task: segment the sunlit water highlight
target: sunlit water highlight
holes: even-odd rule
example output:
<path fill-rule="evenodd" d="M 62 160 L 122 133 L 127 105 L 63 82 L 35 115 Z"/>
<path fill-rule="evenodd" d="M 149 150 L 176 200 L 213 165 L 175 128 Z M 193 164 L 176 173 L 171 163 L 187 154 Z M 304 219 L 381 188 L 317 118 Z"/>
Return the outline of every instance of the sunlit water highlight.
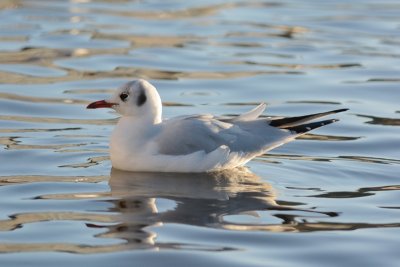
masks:
<path fill-rule="evenodd" d="M 0 3 L 0 212 L 0 262 L 2 266 L 112 266 L 398 266 L 400 261 L 399 246 L 400 133 L 399 80 L 400 52 L 399 18 L 400 4 L 396 1 L 230 1 L 95 1 L 5 0 Z M 249 163 L 248 168 L 216 174 L 183 174 L 129 173 L 112 169 L 108 155 L 108 138 L 117 119 L 117 114 L 104 110 L 89 111 L 84 108 L 91 101 L 102 99 L 116 87 L 132 78 L 146 78 L 157 86 L 164 102 L 164 115 L 168 117 L 192 113 L 237 114 L 248 110 L 261 101 L 266 101 L 269 116 L 298 115 L 340 108 L 350 108 L 349 112 L 338 115 L 340 122 L 320 129 Z"/>

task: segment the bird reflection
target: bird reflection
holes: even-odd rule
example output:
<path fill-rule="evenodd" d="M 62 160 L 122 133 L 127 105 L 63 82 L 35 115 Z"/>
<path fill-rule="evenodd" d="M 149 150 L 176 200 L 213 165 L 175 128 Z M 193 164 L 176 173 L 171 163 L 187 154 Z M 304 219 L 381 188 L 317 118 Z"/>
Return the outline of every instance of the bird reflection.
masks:
<path fill-rule="evenodd" d="M 117 209 L 122 212 L 134 212 L 136 217 L 138 208 L 142 213 L 144 208 L 150 214 L 158 214 L 154 218 L 161 222 L 171 222 L 203 226 L 219 224 L 223 223 L 223 215 L 236 214 L 264 209 L 270 207 L 276 206 L 274 193 L 270 185 L 261 181 L 259 177 L 245 169 L 214 173 L 193 174 L 171 173 L 133 173 L 113 169 L 111 173 L 110 186 L 113 197 L 122 198 L 118 202 Z M 176 204 L 176 208 L 158 213 L 155 198 L 173 200 Z"/>
<path fill-rule="evenodd" d="M 226 219 L 229 215 L 237 215 L 259 217 L 259 212 L 269 210 L 290 210 L 303 211 L 291 207 L 277 204 L 276 195 L 271 185 L 261 180 L 262 179 L 245 168 L 221 172 L 197 174 L 189 173 L 142 173 L 128 172 L 112 169 L 109 183 L 114 206 L 110 211 L 118 213 L 118 224 L 103 226 L 109 230 L 101 237 L 107 237 L 125 239 L 130 246 L 155 247 L 156 234 L 149 231 L 149 227 L 155 227 L 170 223 L 225 229 L 240 230 L 294 231 L 297 230 L 292 226 L 296 216 L 292 215 L 275 214 L 275 217 L 271 216 L 271 222 L 265 222 L 261 224 L 237 222 L 232 222 Z M 169 200 L 174 203 L 174 207 L 158 209 L 156 201 Z M 88 227 L 103 227 L 98 225 L 89 224 Z M 276 223 L 277 219 L 283 223 Z M 164 245 L 158 243 L 157 247 Z M 316 211 L 306 211 L 314 213 Z"/>

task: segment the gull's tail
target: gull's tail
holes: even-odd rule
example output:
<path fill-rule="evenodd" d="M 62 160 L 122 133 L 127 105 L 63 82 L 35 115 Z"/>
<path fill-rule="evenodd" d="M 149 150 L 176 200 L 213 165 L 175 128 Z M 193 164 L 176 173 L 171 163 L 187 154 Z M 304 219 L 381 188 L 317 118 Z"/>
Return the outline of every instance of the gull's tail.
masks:
<path fill-rule="evenodd" d="M 294 131 L 299 131 L 303 133 L 305 132 L 304 129 L 307 131 L 338 121 L 336 120 L 329 120 L 312 123 L 304 124 L 305 123 L 318 118 L 337 113 L 346 111 L 349 109 L 338 109 L 331 111 L 325 112 L 312 114 L 303 116 L 291 117 L 277 119 L 273 119 L 269 122 L 271 126 L 283 129 L 288 129 Z M 306 128 L 310 128 L 309 130 Z"/>

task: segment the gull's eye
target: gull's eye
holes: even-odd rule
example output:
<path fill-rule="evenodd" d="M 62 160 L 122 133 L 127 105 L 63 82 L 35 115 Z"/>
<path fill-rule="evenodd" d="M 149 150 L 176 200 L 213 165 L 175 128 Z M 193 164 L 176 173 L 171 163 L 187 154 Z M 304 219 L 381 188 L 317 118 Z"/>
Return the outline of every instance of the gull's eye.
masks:
<path fill-rule="evenodd" d="M 120 99 L 125 102 L 128 96 L 128 94 L 126 93 L 121 93 L 120 95 Z"/>

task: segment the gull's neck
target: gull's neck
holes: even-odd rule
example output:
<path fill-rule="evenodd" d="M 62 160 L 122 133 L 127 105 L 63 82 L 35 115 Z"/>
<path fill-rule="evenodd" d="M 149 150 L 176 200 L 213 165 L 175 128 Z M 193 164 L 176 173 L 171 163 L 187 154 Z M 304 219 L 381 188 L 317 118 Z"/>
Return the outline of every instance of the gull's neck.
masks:
<path fill-rule="evenodd" d="M 134 152 L 140 151 L 146 144 L 149 139 L 158 133 L 160 127 L 157 127 L 160 125 L 157 120 L 144 117 L 122 116 L 119 120 L 111 136 L 111 141 L 110 145 L 112 153 L 111 154 L 115 156 L 119 156 L 123 157 L 128 155 Z"/>
<path fill-rule="evenodd" d="M 161 118 L 150 116 L 139 116 L 141 117 L 133 116 L 122 116 L 119 120 L 117 124 L 118 129 L 119 128 L 124 128 L 125 131 L 130 132 L 137 132 L 135 133 L 140 134 L 142 133 L 146 134 L 147 130 L 152 128 L 156 125 L 160 123 L 161 123 Z"/>

